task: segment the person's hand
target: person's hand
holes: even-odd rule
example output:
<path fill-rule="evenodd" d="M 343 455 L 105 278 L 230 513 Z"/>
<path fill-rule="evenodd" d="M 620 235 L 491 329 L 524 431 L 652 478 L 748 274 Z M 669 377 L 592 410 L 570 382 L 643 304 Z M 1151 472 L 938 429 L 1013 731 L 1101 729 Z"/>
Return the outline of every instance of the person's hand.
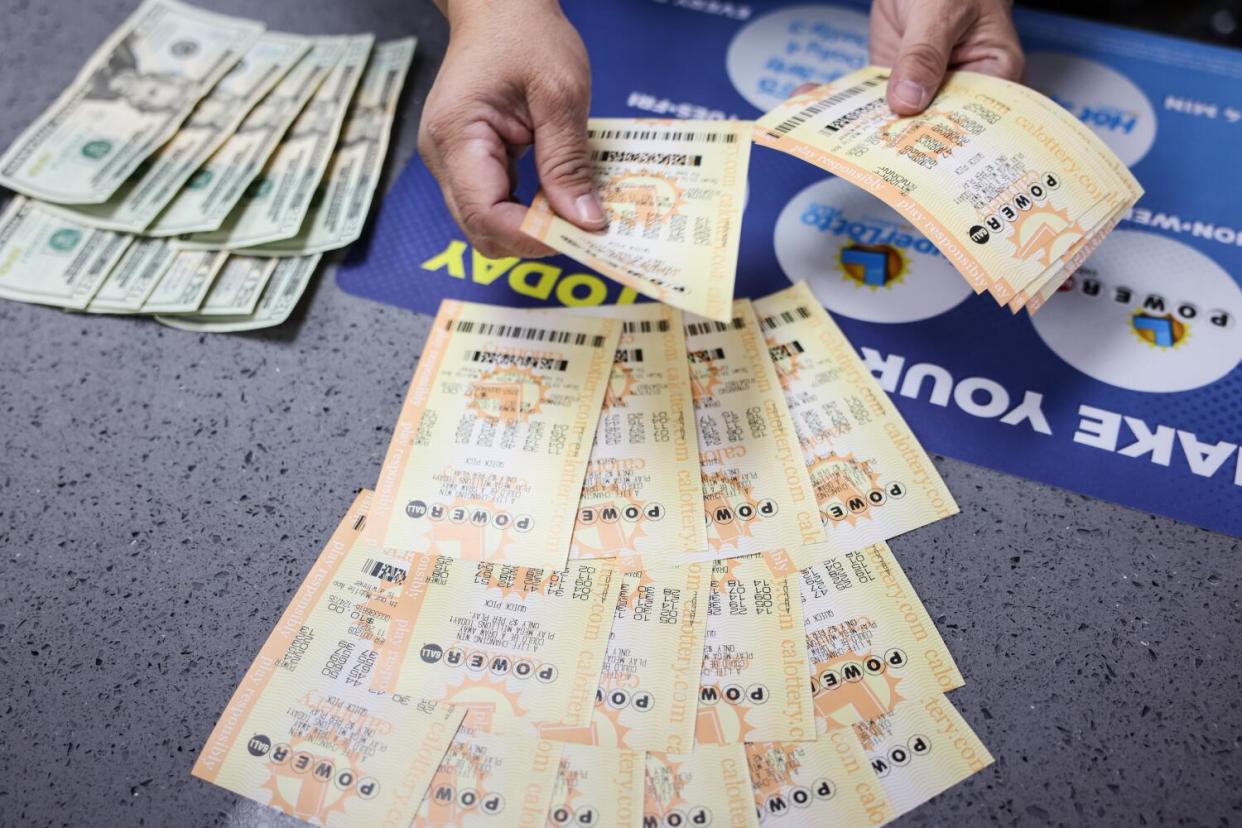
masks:
<path fill-rule="evenodd" d="M 419 153 L 442 186 L 446 204 L 476 250 L 488 257 L 550 255 L 553 251 L 518 230 L 527 208 L 515 201 L 516 160 L 533 143 L 539 180 L 557 214 L 588 230 L 600 230 L 607 222 L 595 192 L 586 140 L 586 127 L 590 94 L 590 70 L 585 46 L 554 0 L 446 0 L 451 32 L 448 50 L 424 108 L 419 135 Z"/>
<path fill-rule="evenodd" d="M 872 63 L 892 67 L 887 93 L 888 106 L 899 115 L 912 115 L 923 111 L 936 93 L 948 69 L 961 69 L 989 74 L 1016 81 L 1021 79 L 1024 66 L 1022 50 L 1012 21 L 1010 0 L 874 0 L 870 19 L 870 58 Z"/>

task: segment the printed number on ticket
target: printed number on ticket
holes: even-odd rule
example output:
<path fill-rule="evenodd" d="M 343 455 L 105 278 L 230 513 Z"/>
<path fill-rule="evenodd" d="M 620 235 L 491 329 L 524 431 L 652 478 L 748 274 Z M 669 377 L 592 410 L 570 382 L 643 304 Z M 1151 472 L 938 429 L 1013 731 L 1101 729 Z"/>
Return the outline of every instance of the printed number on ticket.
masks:
<path fill-rule="evenodd" d="M 591 452 L 573 534 L 570 558 L 622 558 L 625 569 L 679 562 L 707 548 L 692 395 L 687 364 L 682 313 L 658 302 L 572 311 L 576 314 L 605 316 L 622 321 L 622 330 Z"/>
<path fill-rule="evenodd" d="M 808 473 L 775 368 L 772 363 L 749 300 L 737 300 L 728 323 L 687 317 L 687 345 L 700 450 L 701 472 L 709 548 L 703 557 L 716 559 L 743 556 L 778 548 L 792 548 L 826 539 Z"/>
<path fill-rule="evenodd" d="M 850 550 L 882 541 L 959 512 L 955 502 L 928 456 L 852 346 L 804 282 L 755 301 L 754 306 L 789 407 L 830 544 L 838 550 Z"/>
<path fill-rule="evenodd" d="M 774 578 L 762 557 L 717 561 L 713 566 L 701 676 L 696 738 L 698 745 L 756 741 L 793 741 L 815 739 L 815 718 L 810 684 L 807 680 L 810 671 L 797 586 L 788 578 Z"/>

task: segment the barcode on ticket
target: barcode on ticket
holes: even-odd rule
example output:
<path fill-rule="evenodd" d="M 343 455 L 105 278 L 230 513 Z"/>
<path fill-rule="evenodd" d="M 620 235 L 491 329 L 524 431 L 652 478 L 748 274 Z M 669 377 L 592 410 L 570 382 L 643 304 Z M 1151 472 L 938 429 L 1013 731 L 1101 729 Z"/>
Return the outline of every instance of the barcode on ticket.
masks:
<path fill-rule="evenodd" d="M 733 132 L 722 133 L 714 132 L 659 129 L 608 129 L 602 130 L 588 129 L 588 139 L 609 140 L 661 141 L 683 141 L 709 143 L 737 143 L 737 134 Z"/>
<path fill-rule="evenodd" d="M 525 354 L 513 354 L 474 350 L 466 352 L 470 362 L 502 366 L 514 366 L 566 372 L 569 360 L 553 357 Z"/>
<path fill-rule="evenodd" d="M 773 358 L 790 358 L 797 354 L 803 354 L 805 350 L 798 340 L 793 340 L 784 344 L 769 346 L 769 352 Z"/>
<path fill-rule="evenodd" d="M 616 353 L 615 361 L 620 362 L 640 363 L 644 361 L 643 356 L 643 352 L 641 348 L 628 348 L 624 349 L 619 349 Z"/>
<path fill-rule="evenodd" d="M 598 335 L 525 326 L 491 323 L 481 323 L 470 320 L 459 320 L 449 319 L 446 323 L 446 329 L 460 333 L 494 336 L 536 342 L 548 342 L 556 344 L 589 345 L 596 348 L 603 347 L 606 337 Z"/>
<path fill-rule="evenodd" d="M 690 362 L 698 362 L 719 361 L 724 359 L 725 355 L 722 348 L 717 347 L 701 350 L 688 352 L 687 356 Z"/>
<path fill-rule="evenodd" d="M 810 311 L 807 306 L 798 306 L 794 310 L 781 312 L 770 316 L 765 316 L 760 319 L 761 327 L 765 330 L 772 330 L 776 328 L 802 320 L 810 319 L 811 315 Z"/>
<path fill-rule="evenodd" d="M 864 81 L 857 85 L 840 91 L 805 108 L 785 121 L 768 131 L 770 137 L 778 139 L 811 118 L 824 112 L 872 88 L 886 83 L 888 76 L 884 75 Z"/>
<path fill-rule="evenodd" d="M 708 321 L 687 323 L 685 329 L 687 336 L 696 336 L 714 332 L 724 332 L 734 328 L 736 330 L 745 328 L 745 320 L 740 317 L 735 317 L 728 323 L 716 321 Z"/>
<path fill-rule="evenodd" d="M 395 584 L 402 584 L 407 576 L 406 570 L 398 566 L 374 559 L 368 558 L 363 562 L 362 571 L 366 575 Z"/>
<path fill-rule="evenodd" d="M 670 324 L 668 319 L 661 319 L 654 321 L 650 320 L 632 321 L 627 321 L 623 322 L 623 333 L 650 333 L 656 331 L 663 333 L 670 331 Z"/>
<path fill-rule="evenodd" d="M 683 153 L 676 153 L 645 151 L 596 150 L 590 155 L 593 162 L 627 163 L 662 166 L 683 166 L 698 167 L 702 165 L 702 156 Z"/>

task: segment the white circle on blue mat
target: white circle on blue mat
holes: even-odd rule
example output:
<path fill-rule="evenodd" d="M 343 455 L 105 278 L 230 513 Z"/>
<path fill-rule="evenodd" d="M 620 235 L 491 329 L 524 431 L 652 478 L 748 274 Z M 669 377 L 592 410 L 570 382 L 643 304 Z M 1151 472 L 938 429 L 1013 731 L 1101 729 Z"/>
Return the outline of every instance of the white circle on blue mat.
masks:
<path fill-rule="evenodd" d="M 1141 89 L 1122 73 L 1098 61 L 1056 52 L 1034 51 L 1027 54 L 1026 83 L 1052 98 L 1090 127 L 1124 163 L 1132 167 L 1148 153 L 1156 137 L 1157 116 L 1150 102 Z"/>
<path fill-rule="evenodd" d="M 1238 328 L 1238 317 L 1242 315 L 1242 292 L 1229 274 L 1207 255 L 1177 240 L 1141 231 L 1119 230 L 1110 235 L 1065 286 L 1031 319 L 1036 332 L 1058 356 L 1090 377 L 1121 388 L 1145 392 L 1183 392 L 1212 383 L 1230 373 L 1242 359 L 1242 340 Z"/>
<path fill-rule="evenodd" d="M 790 281 L 805 281 L 827 309 L 860 320 L 884 323 L 905 323 L 930 318 L 949 311 L 973 293 L 969 285 L 933 245 L 896 212 L 875 197 L 839 178 L 829 178 L 803 189 L 784 207 L 775 224 L 774 247 L 779 262 Z"/>
<path fill-rule="evenodd" d="M 868 65 L 868 16 L 861 12 L 830 5 L 812 4 L 784 8 L 756 18 L 737 32 L 728 48 L 726 56 L 726 72 L 739 94 L 758 109 L 766 112 L 785 100 L 797 86 L 808 82 L 825 83 Z"/>

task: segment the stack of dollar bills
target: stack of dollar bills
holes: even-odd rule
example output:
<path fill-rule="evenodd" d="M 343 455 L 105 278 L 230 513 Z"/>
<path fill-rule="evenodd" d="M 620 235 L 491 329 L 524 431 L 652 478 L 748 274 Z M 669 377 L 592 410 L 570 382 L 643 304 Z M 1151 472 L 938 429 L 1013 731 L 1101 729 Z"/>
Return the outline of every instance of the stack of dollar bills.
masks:
<path fill-rule="evenodd" d="M 346 246 L 360 236 L 381 171 L 398 100 L 416 43 L 410 38 L 375 44 L 372 35 L 309 37 L 265 31 L 261 23 L 203 11 L 173 0 L 146 0 L 91 57 L 67 90 L 0 156 L 0 183 L 17 192 L 0 214 L 0 297 L 93 313 L 144 314 L 176 327 L 202 331 L 250 330 L 279 324 L 287 318 L 310 282 L 323 253 Z"/>
<path fill-rule="evenodd" d="M 958 511 L 936 469 L 867 367 L 804 283 L 759 299 L 733 301 L 728 318 L 718 322 L 654 302 L 589 311 L 520 310 L 445 300 L 436 316 L 373 488 L 357 495 L 250 667 L 196 760 L 193 775 L 314 824 L 332 826 L 876 826 L 902 815 L 989 765 L 993 758 L 946 695 L 965 682 L 935 625 L 886 541 Z"/>

